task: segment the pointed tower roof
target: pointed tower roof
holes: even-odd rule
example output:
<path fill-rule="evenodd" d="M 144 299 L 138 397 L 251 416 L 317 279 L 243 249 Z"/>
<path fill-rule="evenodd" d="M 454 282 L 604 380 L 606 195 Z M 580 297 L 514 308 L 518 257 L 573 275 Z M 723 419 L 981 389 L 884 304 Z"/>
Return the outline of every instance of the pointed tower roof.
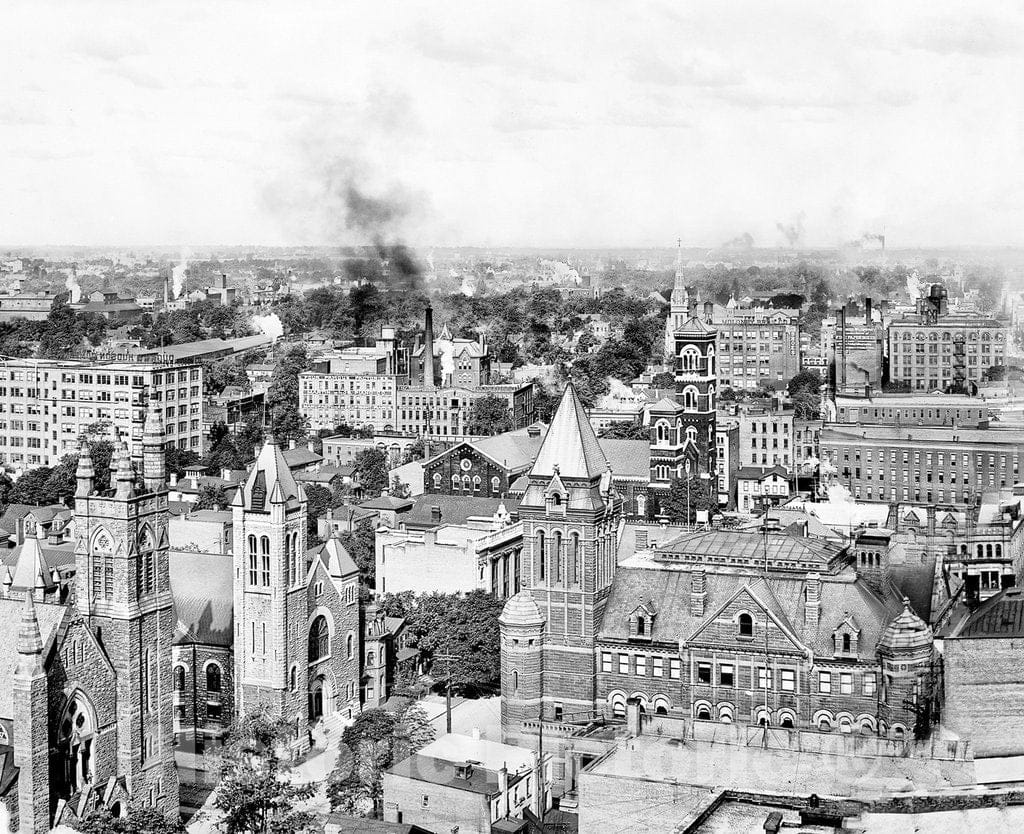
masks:
<path fill-rule="evenodd" d="M 900 650 L 911 650 L 926 647 L 932 643 L 932 633 L 930 627 L 912 610 L 908 596 L 903 598 L 903 611 L 888 625 L 878 643 L 879 649 Z"/>
<path fill-rule="evenodd" d="M 600 477 L 608 468 L 608 463 L 573 385 L 569 383 L 566 387 L 561 400 L 530 472 L 530 476 L 550 477 L 557 471 L 561 478 L 593 480 Z"/>
<path fill-rule="evenodd" d="M 33 536 L 27 538 L 20 548 L 13 576 L 13 588 L 30 591 L 38 587 L 51 587 L 51 568 L 47 563 L 37 538 Z"/>
<path fill-rule="evenodd" d="M 332 535 L 323 546 L 321 555 L 330 575 L 336 578 L 340 578 L 358 573 L 358 568 L 351 556 L 336 536 Z"/>
<path fill-rule="evenodd" d="M 268 435 L 254 466 L 241 492 L 241 506 L 249 509 L 268 510 L 271 503 L 282 503 L 299 502 L 300 493 L 293 476 L 273 435 Z"/>
<path fill-rule="evenodd" d="M 24 656 L 19 660 L 18 671 L 23 671 L 23 664 L 27 664 L 28 671 L 32 671 L 39 663 L 39 657 L 42 653 L 43 643 L 32 594 L 28 592 L 22 615 L 18 636 L 17 650 L 19 655 Z"/>

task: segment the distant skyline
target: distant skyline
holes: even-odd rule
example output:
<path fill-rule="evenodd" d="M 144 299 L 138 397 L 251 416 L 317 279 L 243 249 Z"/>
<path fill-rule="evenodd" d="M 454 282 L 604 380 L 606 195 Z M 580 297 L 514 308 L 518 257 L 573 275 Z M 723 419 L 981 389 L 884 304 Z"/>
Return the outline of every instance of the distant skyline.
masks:
<path fill-rule="evenodd" d="M 869 234 L 885 234 L 891 247 L 1024 245 L 1024 7 L 1013 3 L 618 3 L 593 0 L 575 3 L 238 3 L 13 3 L 0 33 L 1 245 L 171 246 L 361 244 L 377 233 L 421 246 L 595 248 L 684 246 L 711 247 L 748 234 L 759 248 L 789 242 L 824 248 Z"/>

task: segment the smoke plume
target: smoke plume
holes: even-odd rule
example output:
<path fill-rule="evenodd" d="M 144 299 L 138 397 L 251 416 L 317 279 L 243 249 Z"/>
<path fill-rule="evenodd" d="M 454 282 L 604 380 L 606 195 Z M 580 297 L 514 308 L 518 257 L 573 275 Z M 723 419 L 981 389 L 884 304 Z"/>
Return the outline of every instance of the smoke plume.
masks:
<path fill-rule="evenodd" d="M 81 298 L 81 287 L 77 278 L 77 272 L 73 266 L 67 276 L 65 286 L 70 295 L 70 303 L 74 304 L 79 302 Z"/>
<path fill-rule="evenodd" d="M 182 259 L 176 266 L 172 268 L 172 284 L 173 298 L 176 299 L 180 297 L 184 287 L 185 281 L 186 271 L 188 267 L 188 263 L 187 259 Z"/>
<path fill-rule="evenodd" d="M 283 325 L 280 319 L 276 313 L 260 316 L 253 316 L 251 320 L 252 326 L 264 334 L 271 337 L 275 341 L 279 339 L 283 334 Z"/>
<path fill-rule="evenodd" d="M 721 244 L 720 248 L 725 249 L 751 249 L 754 245 L 754 238 L 749 232 L 746 232 L 736 237 Z"/>
<path fill-rule="evenodd" d="M 784 237 L 789 247 L 794 248 L 802 243 L 804 232 L 803 222 L 805 217 L 804 213 L 800 212 L 791 223 L 785 224 L 778 221 L 776 225 L 778 230 Z"/>

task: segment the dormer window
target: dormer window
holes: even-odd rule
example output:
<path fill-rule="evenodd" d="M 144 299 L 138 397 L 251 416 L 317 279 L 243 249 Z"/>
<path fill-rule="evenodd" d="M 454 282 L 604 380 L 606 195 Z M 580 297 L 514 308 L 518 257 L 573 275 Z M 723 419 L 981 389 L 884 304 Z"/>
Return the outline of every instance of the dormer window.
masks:
<path fill-rule="evenodd" d="M 556 493 L 552 493 L 551 498 L 551 503 L 553 507 L 560 507 L 562 503 L 562 498 L 560 494 Z"/>
<path fill-rule="evenodd" d="M 751 615 L 747 613 L 741 613 L 738 618 L 738 633 L 740 637 L 753 637 L 753 619 Z"/>
<path fill-rule="evenodd" d="M 646 618 L 640 615 L 637 619 L 637 636 L 646 636 Z"/>
<path fill-rule="evenodd" d="M 655 614 L 650 603 L 636 607 L 630 616 L 629 631 L 630 639 L 649 641 L 652 637 Z"/>

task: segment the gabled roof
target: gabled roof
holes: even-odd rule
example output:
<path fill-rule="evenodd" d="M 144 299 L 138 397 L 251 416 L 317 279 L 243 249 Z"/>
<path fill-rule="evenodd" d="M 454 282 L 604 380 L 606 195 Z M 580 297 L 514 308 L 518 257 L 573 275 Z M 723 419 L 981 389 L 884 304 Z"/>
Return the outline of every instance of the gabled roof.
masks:
<path fill-rule="evenodd" d="M 0 633 L 8 638 L 0 641 L 0 717 L 13 719 L 13 679 L 18 660 L 17 639 L 25 606 L 24 598 L 10 598 L 0 599 Z M 44 664 L 62 623 L 70 610 L 66 604 L 50 604 L 38 603 L 34 606 L 42 642 Z"/>
<path fill-rule="evenodd" d="M 257 505 L 262 504 L 263 509 L 269 511 L 271 502 L 287 503 L 291 506 L 297 504 L 300 499 L 300 490 L 278 444 L 271 434 L 267 439 L 244 486 L 236 496 L 236 501 L 241 500 L 244 507 L 252 509 L 255 492 Z"/>
<path fill-rule="evenodd" d="M 692 316 L 673 332 L 676 334 L 691 335 L 699 335 L 703 336 L 717 332 L 714 327 L 710 326 L 697 316 Z"/>
<path fill-rule="evenodd" d="M 1006 589 L 982 603 L 951 636 L 961 638 L 995 638 L 1010 639 L 1024 637 L 1024 589 L 1015 587 Z"/>
<path fill-rule="evenodd" d="M 598 478 L 608 470 L 608 463 L 573 385 L 569 383 L 566 387 L 561 400 L 530 472 L 530 476 L 551 477 L 557 470 L 563 478 L 590 480 Z"/>
<path fill-rule="evenodd" d="M 325 543 L 313 549 L 312 552 L 319 557 L 326 567 L 330 576 L 340 578 L 358 573 L 358 568 L 347 550 L 336 536 L 331 536 Z"/>

